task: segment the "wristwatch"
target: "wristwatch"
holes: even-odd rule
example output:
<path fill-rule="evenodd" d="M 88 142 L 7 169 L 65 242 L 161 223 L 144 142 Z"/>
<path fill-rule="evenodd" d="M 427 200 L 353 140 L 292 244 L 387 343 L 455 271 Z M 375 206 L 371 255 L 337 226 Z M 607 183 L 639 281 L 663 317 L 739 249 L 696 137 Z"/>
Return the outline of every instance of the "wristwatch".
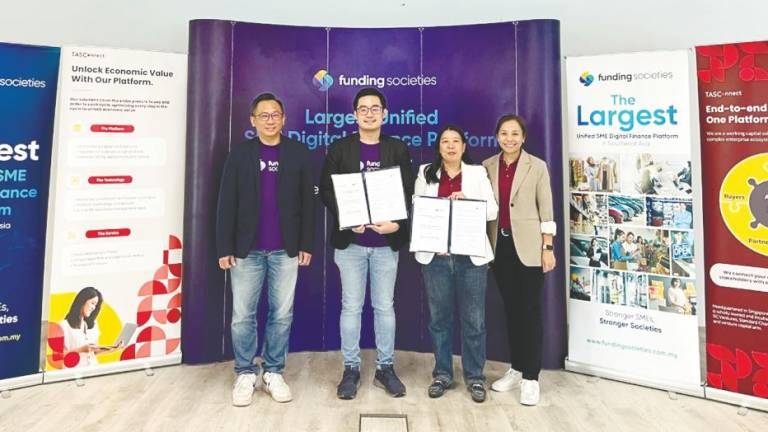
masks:
<path fill-rule="evenodd" d="M 542 246 L 542 250 L 554 251 L 554 247 L 553 245 L 544 243 Z"/>

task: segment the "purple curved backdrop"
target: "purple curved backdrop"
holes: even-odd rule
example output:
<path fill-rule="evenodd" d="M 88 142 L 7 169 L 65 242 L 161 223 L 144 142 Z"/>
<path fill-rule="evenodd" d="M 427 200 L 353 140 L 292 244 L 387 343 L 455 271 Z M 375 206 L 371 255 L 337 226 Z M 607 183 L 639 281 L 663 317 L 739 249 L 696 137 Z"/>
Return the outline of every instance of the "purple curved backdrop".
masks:
<path fill-rule="evenodd" d="M 357 129 L 342 116 L 351 112 L 352 97 L 361 87 L 355 79 L 381 85 L 391 113 L 401 114 L 402 121 L 385 125 L 384 133 L 403 137 L 410 145 L 414 169 L 433 158 L 435 133 L 446 123 L 458 124 L 469 134 L 470 154 L 477 163 L 499 151 L 492 136 L 496 118 L 505 113 L 519 113 L 529 120 L 527 150 L 549 162 L 558 226 L 562 227 L 562 155 L 559 22 L 552 19 L 453 27 L 380 29 L 346 29 L 281 26 L 210 20 L 190 22 L 186 211 L 185 215 L 183 357 L 185 363 L 200 363 L 232 358 L 228 327 L 231 316 L 231 293 L 225 273 L 217 269 L 214 245 L 215 203 L 222 167 L 230 146 L 252 135 L 248 118 L 250 101 L 260 92 L 271 91 L 286 102 L 286 127 L 284 131 L 311 148 L 318 175 L 330 136 L 353 132 Z M 340 281 L 327 235 L 331 222 L 318 201 L 317 245 L 312 265 L 299 273 L 290 351 L 339 350 Z M 427 312 L 420 269 L 411 254 L 402 251 L 395 295 L 397 322 L 396 349 L 430 352 L 431 344 L 427 330 Z M 548 368 L 561 368 L 566 351 L 563 241 L 557 238 L 558 269 L 547 276 L 544 294 L 544 365 Z M 503 312 L 497 288 L 489 276 L 487 318 L 489 359 L 506 361 L 508 356 Z M 365 349 L 374 347 L 371 307 L 365 305 L 361 344 Z M 318 88 L 312 77 L 323 69 L 335 80 L 327 90 Z M 264 322 L 266 309 L 263 300 L 260 306 L 260 331 Z"/>

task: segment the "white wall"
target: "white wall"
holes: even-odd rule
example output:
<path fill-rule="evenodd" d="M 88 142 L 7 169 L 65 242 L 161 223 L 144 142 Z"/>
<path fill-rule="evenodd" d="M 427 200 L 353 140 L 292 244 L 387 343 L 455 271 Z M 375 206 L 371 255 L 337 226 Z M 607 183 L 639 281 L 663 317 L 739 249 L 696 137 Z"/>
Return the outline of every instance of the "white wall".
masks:
<path fill-rule="evenodd" d="M 402 27 L 466 24 L 544 18 L 555 18 L 561 21 L 563 54 L 568 56 L 632 51 L 685 48 L 697 45 L 768 39 L 768 0 L 733 0 L 729 2 L 708 0 L 600 0 L 586 1 L 550 0 L 331 0 L 86 0 L 5 0 L 0 5 L 0 41 L 58 46 L 66 44 L 122 47 L 179 52 L 186 52 L 188 20 L 200 18 L 211 18 L 281 24 L 346 27 Z"/>

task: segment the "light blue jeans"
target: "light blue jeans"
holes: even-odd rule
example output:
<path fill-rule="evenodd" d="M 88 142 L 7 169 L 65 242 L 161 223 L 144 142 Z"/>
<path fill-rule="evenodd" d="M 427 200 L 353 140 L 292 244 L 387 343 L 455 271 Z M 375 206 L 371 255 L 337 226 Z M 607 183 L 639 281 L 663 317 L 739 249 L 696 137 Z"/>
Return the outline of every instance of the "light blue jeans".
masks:
<path fill-rule="evenodd" d="M 284 370 L 293 315 L 294 298 L 298 269 L 298 257 L 289 258 L 284 250 L 270 251 L 254 250 L 244 259 L 236 258 L 236 266 L 230 270 L 233 295 L 233 313 L 231 327 L 233 349 L 235 358 L 235 370 L 237 374 L 259 372 L 259 366 L 253 362 L 257 354 L 257 310 L 265 276 L 268 281 L 268 299 L 269 307 L 262 351 L 265 371 L 282 374 Z"/>
<path fill-rule="evenodd" d="M 396 323 L 394 307 L 394 294 L 399 254 L 388 247 L 365 247 L 351 243 L 346 249 L 335 249 L 334 259 L 340 271 L 342 290 L 342 309 L 340 319 L 341 345 L 345 366 L 360 367 L 360 339 L 361 317 L 366 291 L 366 282 L 370 274 L 371 301 L 374 312 L 374 327 L 377 350 L 377 366 L 393 364 Z"/>

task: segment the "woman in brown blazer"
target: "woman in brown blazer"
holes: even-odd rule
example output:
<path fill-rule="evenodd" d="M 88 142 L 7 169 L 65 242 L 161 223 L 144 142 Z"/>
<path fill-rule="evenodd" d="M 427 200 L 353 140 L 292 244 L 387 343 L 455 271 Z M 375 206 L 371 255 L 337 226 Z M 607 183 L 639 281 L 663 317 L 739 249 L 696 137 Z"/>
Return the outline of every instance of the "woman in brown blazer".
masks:
<path fill-rule="evenodd" d="M 521 388 L 520 402 L 525 405 L 536 405 L 539 400 L 539 389 L 538 378 L 541 367 L 542 345 L 541 293 L 544 273 L 551 271 L 556 265 L 553 249 L 553 238 L 557 232 L 553 214 L 552 194 L 548 169 L 544 161 L 521 150 L 527 134 L 525 122 L 520 116 L 508 114 L 498 120 L 495 133 L 501 149 L 500 153 L 484 161 L 499 208 L 498 220 L 488 224 L 488 235 L 495 252 L 495 260 L 492 267 L 505 307 L 511 356 L 511 367 L 502 378 L 494 382 L 491 387 L 494 391 L 508 391 L 520 384 Z"/>

